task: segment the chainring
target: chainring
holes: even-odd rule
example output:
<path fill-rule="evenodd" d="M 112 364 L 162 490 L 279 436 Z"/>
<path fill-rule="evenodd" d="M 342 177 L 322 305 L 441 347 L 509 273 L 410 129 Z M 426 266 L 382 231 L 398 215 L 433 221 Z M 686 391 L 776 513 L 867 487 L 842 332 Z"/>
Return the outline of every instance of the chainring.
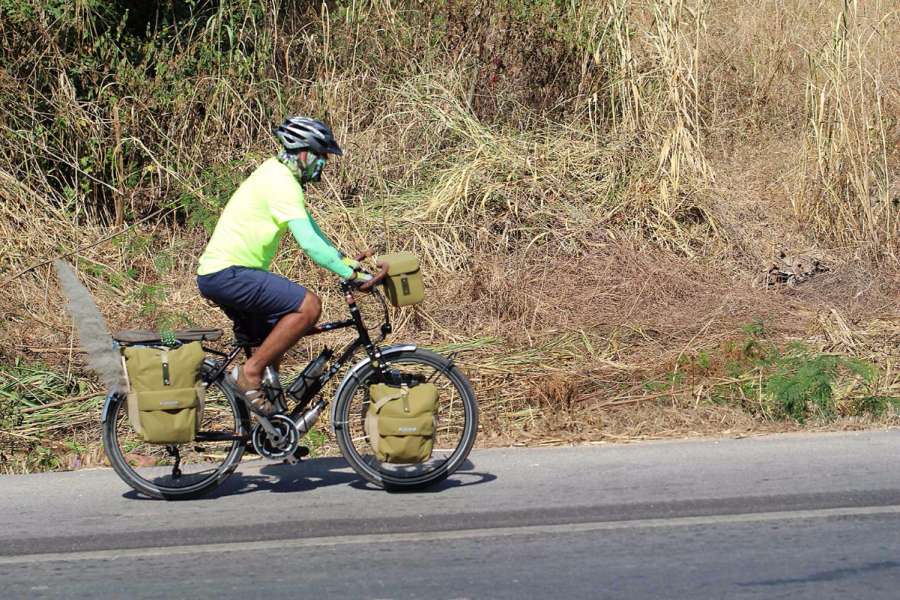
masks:
<path fill-rule="evenodd" d="M 255 424 L 251 433 L 251 440 L 254 448 L 259 455 L 270 460 L 282 460 L 292 456 L 299 446 L 300 435 L 293 420 L 286 416 L 278 414 L 268 418 L 270 423 L 280 436 L 280 440 L 272 440 L 270 435 L 260 423 Z"/>

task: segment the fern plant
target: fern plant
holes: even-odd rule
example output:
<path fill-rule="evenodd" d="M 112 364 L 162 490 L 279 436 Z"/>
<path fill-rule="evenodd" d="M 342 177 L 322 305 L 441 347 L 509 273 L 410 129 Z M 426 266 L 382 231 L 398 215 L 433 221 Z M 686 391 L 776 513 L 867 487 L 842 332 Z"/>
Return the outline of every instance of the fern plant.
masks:
<path fill-rule="evenodd" d="M 835 381 L 844 371 L 857 376 L 867 383 L 872 383 L 877 376 L 877 371 L 873 365 L 856 359 L 830 354 L 814 354 L 798 346 L 793 346 L 791 354 L 774 356 L 769 359 L 775 372 L 767 378 L 764 387 L 765 392 L 775 405 L 775 410 L 802 423 L 810 416 L 833 417 L 835 413 L 834 388 Z"/>

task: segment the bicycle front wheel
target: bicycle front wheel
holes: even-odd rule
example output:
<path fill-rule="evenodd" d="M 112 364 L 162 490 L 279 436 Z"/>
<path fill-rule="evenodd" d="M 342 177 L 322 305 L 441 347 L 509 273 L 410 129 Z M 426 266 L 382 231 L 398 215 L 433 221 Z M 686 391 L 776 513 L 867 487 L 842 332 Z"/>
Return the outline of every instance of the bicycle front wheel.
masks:
<path fill-rule="evenodd" d="M 222 483 L 236 469 L 244 452 L 250 424 L 249 416 L 240 401 L 220 378 L 209 385 L 205 394 L 203 416 L 197 441 L 176 446 L 180 460 L 179 470 L 175 471 L 175 459 L 166 446 L 146 443 L 133 429 L 128 418 L 127 401 L 125 397 L 112 398 L 103 428 L 104 449 L 111 465 L 121 479 L 138 492 L 154 498 L 170 500 L 189 499 L 204 495 Z"/>
<path fill-rule="evenodd" d="M 434 448 L 431 458 L 423 463 L 411 464 L 390 464 L 379 461 L 373 453 L 364 424 L 369 405 L 369 385 L 374 382 L 375 369 L 370 364 L 366 365 L 337 392 L 333 423 L 338 444 L 343 455 L 357 473 L 374 484 L 387 489 L 420 489 L 434 484 L 448 477 L 463 464 L 475 441 L 478 423 L 478 409 L 474 393 L 466 376 L 448 358 L 423 349 L 392 353 L 383 360 L 389 369 L 416 376 L 436 385 L 439 397 L 434 434 Z"/>

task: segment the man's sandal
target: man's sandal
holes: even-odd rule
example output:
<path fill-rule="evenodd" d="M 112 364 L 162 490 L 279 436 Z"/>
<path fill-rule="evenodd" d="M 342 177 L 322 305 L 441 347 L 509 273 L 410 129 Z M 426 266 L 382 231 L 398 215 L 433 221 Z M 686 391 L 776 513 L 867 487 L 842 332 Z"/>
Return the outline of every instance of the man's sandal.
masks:
<path fill-rule="evenodd" d="M 230 376 L 235 390 L 243 399 L 251 411 L 267 418 L 275 414 L 275 407 L 268 399 L 263 391 L 259 388 L 253 389 L 243 389 L 238 382 L 242 371 L 241 366 L 235 366 L 232 370 Z"/>

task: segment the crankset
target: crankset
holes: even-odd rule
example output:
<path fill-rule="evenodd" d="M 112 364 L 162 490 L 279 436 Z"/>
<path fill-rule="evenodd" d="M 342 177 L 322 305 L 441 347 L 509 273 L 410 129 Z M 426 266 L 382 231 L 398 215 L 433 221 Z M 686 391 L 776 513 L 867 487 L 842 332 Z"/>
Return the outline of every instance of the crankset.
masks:
<path fill-rule="evenodd" d="M 269 429 L 265 427 L 260 423 L 256 423 L 251 432 L 251 439 L 254 450 L 262 457 L 272 460 L 281 460 L 293 457 L 298 448 L 300 435 L 296 425 L 292 419 L 284 415 L 278 414 L 268 418 Z"/>

